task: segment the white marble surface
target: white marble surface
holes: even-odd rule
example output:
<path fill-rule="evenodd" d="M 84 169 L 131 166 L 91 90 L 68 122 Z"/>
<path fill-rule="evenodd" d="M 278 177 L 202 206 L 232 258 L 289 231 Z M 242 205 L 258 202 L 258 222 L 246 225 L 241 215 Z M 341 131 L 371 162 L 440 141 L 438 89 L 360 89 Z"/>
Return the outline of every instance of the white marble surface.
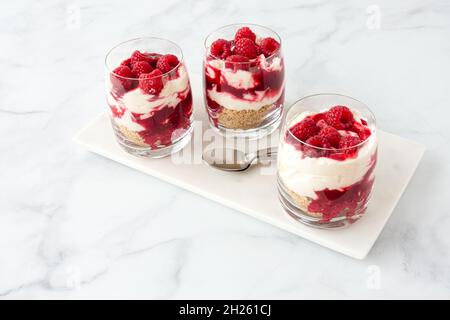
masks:
<path fill-rule="evenodd" d="M 450 150 L 449 104 L 450 96 L 450 1 L 230 1 L 95 1 L 47 1 L 4 1 L 0 6 L 0 150 L 0 298 L 11 298 L 450 298 Z M 257 221 L 244 215 L 85 151 L 70 140 L 74 133 L 105 108 L 103 89 L 103 59 L 107 50 L 118 42 L 141 35 L 156 35 L 172 39 L 182 45 L 190 72 L 200 72 L 203 39 L 210 30 L 240 20 L 272 26 L 283 38 L 287 68 L 287 96 L 291 100 L 309 93 L 336 91 L 358 97 L 371 106 L 384 130 L 421 142 L 428 148 L 415 176 L 369 256 L 363 261 L 354 260 Z"/>

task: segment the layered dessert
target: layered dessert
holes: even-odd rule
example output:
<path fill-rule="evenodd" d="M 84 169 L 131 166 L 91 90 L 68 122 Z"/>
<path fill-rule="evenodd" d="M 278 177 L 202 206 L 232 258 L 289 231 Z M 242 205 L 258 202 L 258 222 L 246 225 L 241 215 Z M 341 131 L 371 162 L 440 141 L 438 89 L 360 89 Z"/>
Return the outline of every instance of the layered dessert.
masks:
<path fill-rule="evenodd" d="M 288 125 L 280 144 L 278 163 L 278 172 L 279 182 L 282 194 L 313 221 L 326 224 L 332 221 L 345 219 L 350 222 L 357 220 L 364 212 L 374 183 L 374 173 L 377 157 L 377 143 L 375 135 L 375 129 L 356 110 L 352 110 L 346 106 L 337 105 L 320 112 L 305 111 L 292 118 Z"/>
<path fill-rule="evenodd" d="M 204 82 L 206 106 L 212 125 L 223 129 L 237 129 L 244 130 L 260 128 L 279 119 L 284 101 L 284 65 L 280 42 L 273 37 L 262 37 L 248 27 L 241 27 L 236 32 L 233 39 L 226 39 L 220 38 L 216 39 L 208 46 L 204 62 Z"/>
<path fill-rule="evenodd" d="M 153 150 L 170 146 L 184 136 L 191 126 L 192 106 L 192 97 L 188 75 L 184 65 L 175 55 L 144 52 L 136 50 L 110 73 L 107 96 L 112 122 L 118 136 L 126 144 Z"/>

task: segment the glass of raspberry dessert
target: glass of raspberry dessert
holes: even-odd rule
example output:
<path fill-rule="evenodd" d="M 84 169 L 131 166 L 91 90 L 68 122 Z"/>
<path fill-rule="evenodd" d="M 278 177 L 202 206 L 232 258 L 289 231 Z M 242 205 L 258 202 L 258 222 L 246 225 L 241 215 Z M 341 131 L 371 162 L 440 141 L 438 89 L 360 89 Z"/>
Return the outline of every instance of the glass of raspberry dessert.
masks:
<path fill-rule="evenodd" d="M 223 27 L 211 33 L 205 40 L 206 53 L 204 59 L 204 90 L 205 102 L 211 126 L 224 135 L 238 137 L 259 138 L 272 132 L 278 127 L 281 120 L 284 98 L 284 61 L 281 49 L 281 39 L 275 32 L 265 27 L 254 25 L 235 24 Z"/>
<path fill-rule="evenodd" d="M 277 169 L 279 196 L 283 207 L 291 216 L 308 225 L 323 228 L 343 227 L 356 221 L 364 215 L 374 182 L 374 174 L 377 158 L 377 144 L 375 119 L 372 113 L 362 102 L 346 96 L 334 94 L 319 94 L 306 97 L 295 103 L 287 112 L 281 133 L 279 148 Z"/>
<path fill-rule="evenodd" d="M 166 156 L 181 149 L 189 142 L 192 130 L 192 97 L 189 79 L 180 47 L 169 40 L 147 37 L 130 40 L 120 44 L 110 50 L 106 57 L 106 92 L 112 125 L 118 142 L 126 151 L 134 155 L 156 158 Z"/>

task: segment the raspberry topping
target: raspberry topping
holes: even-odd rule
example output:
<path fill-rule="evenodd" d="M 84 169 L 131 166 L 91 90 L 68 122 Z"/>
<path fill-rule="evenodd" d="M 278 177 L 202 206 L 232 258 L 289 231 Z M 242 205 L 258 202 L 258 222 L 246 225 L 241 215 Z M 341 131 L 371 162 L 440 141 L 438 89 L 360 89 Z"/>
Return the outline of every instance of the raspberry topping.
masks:
<path fill-rule="evenodd" d="M 133 77 L 132 72 L 129 67 L 125 66 L 119 66 L 119 67 L 113 70 L 113 74 L 117 75 L 118 76 L 127 78 L 131 78 Z"/>
<path fill-rule="evenodd" d="M 239 29 L 238 30 L 236 33 L 234 38 L 235 42 L 243 38 L 246 38 L 252 40 L 254 43 L 256 39 L 256 36 L 254 32 L 248 27 L 243 27 Z"/>
<path fill-rule="evenodd" d="M 129 58 L 127 59 L 123 61 L 122 61 L 120 65 L 122 66 L 126 66 L 130 68 L 131 68 L 131 58 Z"/>
<path fill-rule="evenodd" d="M 156 69 L 149 73 L 145 74 L 141 74 L 139 80 L 139 87 L 144 93 L 153 94 L 153 95 L 157 94 L 162 90 L 163 86 L 162 74 L 164 74 L 160 71 L 162 70 Z"/>
<path fill-rule="evenodd" d="M 334 128 L 330 126 L 325 126 L 327 127 L 322 128 L 319 133 L 319 136 L 321 136 L 328 140 L 328 141 L 332 147 L 338 147 L 340 142 L 340 135 L 338 131 Z"/>
<path fill-rule="evenodd" d="M 153 69 L 151 65 L 146 61 L 137 61 L 133 66 L 131 71 L 135 77 L 139 78 L 141 74 L 150 73 Z"/>
<path fill-rule="evenodd" d="M 226 59 L 230 54 L 231 56 L 231 46 L 230 42 L 224 39 L 217 39 L 217 40 L 213 42 L 210 49 L 210 53 L 214 56 L 221 59 Z"/>
<path fill-rule="evenodd" d="M 368 126 L 368 122 L 361 118 L 355 119 L 351 110 L 345 106 L 335 106 L 326 111 L 309 115 L 299 122 L 291 127 L 289 131 L 297 138 L 310 146 L 303 144 L 286 134 L 286 141 L 291 144 L 298 150 L 304 152 L 303 156 L 312 157 L 327 157 L 335 160 L 342 161 L 356 156 L 358 152 L 358 147 L 354 147 L 370 137 L 372 133 Z M 329 150 L 320 150 L 311 146 L 327 149 Z"/>
<path fill-rule="evenodd" d="M 257 52 L 258 54 L 257 48 L 254 42 L 251 40 L 247 38 L 242 38 L 235 42 L 234 53 L 235 54 L 244 56 L 250 59 L 253 59 L 257 57 Z"/>
<path fill-rule="evenodd" d="M 269 37 L 261 40 L 260 44 L 261 52 L 265 55 L 263 56 L 268 57 L 275 53 L 280 48 L 280 44 L 274 39 L 270 37 Z"/>
<path fill-rule="evenodd" d="M 133 76 L 132 72 L 129 67 L 125 66 L 120 66 L 113 70 L 113 71 L 111 75 L 110 76 L 112 82 L 115 89 L 119 89 L 121 92 L 120 88 L 121 89 L 126 91 L 131 89 L 132 85 L 132 80 L 127 78 L 133 78 Z"/>
<path fill-rule="evenodd" d="M 342 150 L 347 154 L 351 154 L 355 153 L 357 148 L 351 148 L 361 143 L 361 139 L 357 136 L 351 136 L 349 135 L 342 138 L 339 143 L 339 149 L 345 149 L 347 150 Z"/>
<path fill-rule="evenodd" d="M 354 117 L 353 114 L 349 108 L 345 106 L 334 106 L 327 111 L 325 117 L 325 121 L 331 126 L 339 130 L 345 129 L 349 129 L 353 125 L 354 121 Z"/>
<path fill-rule="evenodd" d="M 328 140 L 325 138 L 319 135 L 315 135 L 306 140 L 306 144 L 309 144 L 303 147 L 303 150 L 306 156 L 311 157 L 323 157 L 328 155 L 329 151 L 328 150 L 316 149 L 319 148 L 330 148 L 331 146 Z"/>
<path fill-rule="evenodd" d="M 140 50 L 137 50 L 133 52 L 130 59 L 131 59 L 131 65 L 133 65 L 137 62 L 141 61 L 145 61 L 149 62 L 149 60 L 147 56 L 139 51 Z"/>
<path fill-rule="evenodd" d="M 325 120 L 321 119 L 317 121 L 317 126 L 322 129 L 329 126 L 326 122 Z"/>
<path fill-rule="evenodd" d="M 315 135 L 306 140 L 306 143 L 309 145 L 320 148 L 330 148 L 331 146 L 328 140 L 324 137 L 319 135 Z"/>
<path fill-rule="evenodd" d="M 178 58 L 174 55 L 170 54 L 166 54 L 158 59 L 156 66 L 162 73 L 166 73 L 170 71 L 174 68 L 179 64 L 179 62 Z"/>
<path fill-rule="evenodd" d="M 226 60 L 225 67 L 233 69 L 239 69 L 244 70 L 248 69 L 249 65 L 250 64 L 246 64 L 250 62 L 250 61 L 247 57 L 239 55 L 232 55 L 226 58 Z"/>
<path fill-rule="evenodd" d="M 257 44 L 254 45 L 256 45 L 257 55 L 258 56 L 260 56 L 262 53 L 263 55 L 261 47 Z"/>
<path fill-rule="evenodd" d="M 317 134 L 319 130 L 314 120 L 310 117 L 307 117 L 289 129 L 293 135 L 297 138 L 302 141 L 306 141 L 309 138 Z"/>
<path fill-rule="evenodd" d="M 246 57 L 241 55 L 233 55 L 229 56 L 226 60 L 226 61 L 233 62 L 247 62 L 251 61 Z"/>
<path fill-rule="evenodd" d="M 367 123 L 364 119 L 361 119 L 361 123 L 355 121 L 353 125 L 353 131 L 357 133 L 359 137 L 362 141 L 366 140 L 371 134 L 371 133 L 370 129 L 366 127 Z"/>

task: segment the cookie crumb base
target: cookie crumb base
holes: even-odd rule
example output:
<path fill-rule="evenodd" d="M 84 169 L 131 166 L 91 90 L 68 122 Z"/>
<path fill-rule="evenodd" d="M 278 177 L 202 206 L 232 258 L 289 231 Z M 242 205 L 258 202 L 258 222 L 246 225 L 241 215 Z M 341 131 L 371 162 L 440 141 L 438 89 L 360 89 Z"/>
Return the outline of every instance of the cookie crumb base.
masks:
<path fill-rule="evenodd" d="M 304 213 L 316 218 L 322 218 L 324 214 L 316 212 L 312 212 L 308 210 L 308 207 L 312 200 L 311 198 L 304 196 L 302 196 L 291 190 L 287 190 L 292 199 L 295 203 L 298 208 L 304 212 Z"/>
<path fill-rule="evenodd" d="M 224 128 L 231 129 L 238 129 L 245 130 L 249 129 L 258 128 L 266 119 L 269 113 L 273 111 L 274 104 L 264 106 L 257 110 L 235 110 L 226 108 L 222 108 L 220 113 L 218 115 L 218 124 Z"/>
<path fill-rule="evenodd" d="M 122 125 L 117 125 L 117 127 L 118 129 L 125 139 L 130 141 L 138 146 L 145 147 L 150 147 L 150 145 L 146 144 L 144 140 L 139 134 L 139 133 L 128 129 L 128 128 Z"/>

